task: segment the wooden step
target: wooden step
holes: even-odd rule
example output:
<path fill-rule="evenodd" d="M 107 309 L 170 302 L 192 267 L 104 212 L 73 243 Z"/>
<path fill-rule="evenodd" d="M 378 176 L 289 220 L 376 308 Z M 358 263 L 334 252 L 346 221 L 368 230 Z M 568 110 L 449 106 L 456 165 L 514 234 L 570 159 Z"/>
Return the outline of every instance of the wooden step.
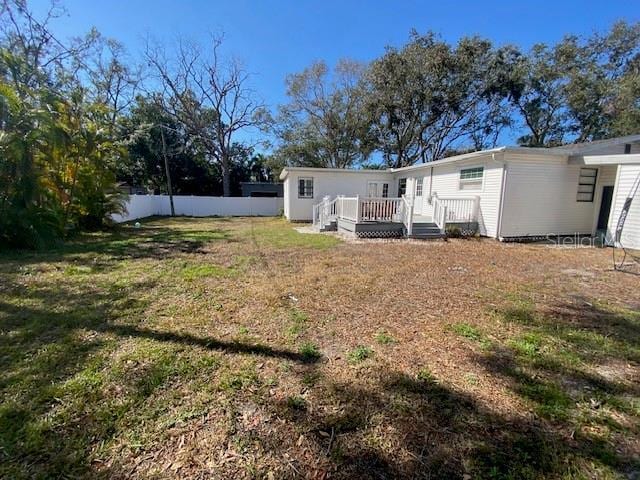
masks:
<path fill-rule="evenodd" d="M 439 239 L 444 237 L 445 235 L 441 233 L 440 228 L 433 222 L 417 222 L 412 224 L 412 231 L 411 235 L 407 235 L 408 238 L 417 239 L 422 239 L 426 240 L 431 239 Z"/>
<path fill-rule="evenodd" d="M 440 239 L 445 238 L 445 235 L 439 232 L 437 233 L 425 233 L 427 234 L 419 233 L 412 233 L 411 235 L 407 236 L 407 238 L 416 239 L 431 240 L 429 239 Z"/>
<path fill-rule="evenodd" d="M 431 222 L 417 222 L 412 224 L 414 228 L 417 227 L 429 227 L 438 228 L 438 227 L 435 223 Z"/>
<path fill-rule="evenodd" d="M 319 230 L 320 232 L 331 231 L 337 231 L 337 221 L 332 221 L 320 226 Z"/>

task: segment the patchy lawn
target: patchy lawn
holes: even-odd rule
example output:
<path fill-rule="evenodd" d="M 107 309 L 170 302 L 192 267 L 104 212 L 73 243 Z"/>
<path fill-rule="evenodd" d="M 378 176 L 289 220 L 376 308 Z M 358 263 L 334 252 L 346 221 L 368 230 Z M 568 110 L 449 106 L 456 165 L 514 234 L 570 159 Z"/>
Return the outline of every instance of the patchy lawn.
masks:
<path fill-rule="evenodd" d="M 0 256 L 0 477 L 308 478 L 636 478 L 640 473 L 640 278 L 612 271 L 610 250 L 569 250 L 481 241 L 347 244 L 325 235 L 303 235 L 280 219 L 179 219 L 147 220 L 139 230 L 127 225 L 119 233 L 90 235 L 48 253 L 6 253 Z"/>

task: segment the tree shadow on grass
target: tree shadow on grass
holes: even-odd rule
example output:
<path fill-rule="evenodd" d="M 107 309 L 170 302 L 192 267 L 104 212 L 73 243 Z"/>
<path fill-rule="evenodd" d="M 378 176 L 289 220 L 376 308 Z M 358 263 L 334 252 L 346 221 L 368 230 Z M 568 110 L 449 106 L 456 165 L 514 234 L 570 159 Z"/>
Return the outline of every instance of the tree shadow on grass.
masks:
<path fill-rule="evenodd" d="M 117 414 L 101 421 L 86 413 L 99 403 L 101 353 L 109 349 L 114 340 L 95 334 L 95 330 L 115 316 L 121 315 L 135 318 L 147 305 L 135 295 L 136 289 L 152 288 L 149 282 L 136 283 L 124 288 L 110 290 L 93 287 L 75 291 L 62 284 L 43 287 L 32 286 L 25 288 L 18 283 L 2 291 L 4 300 L 0 302 L 0 391 L 3 395 L 0 410 L 0 477 L 13 478 L 49 478 L 82 475 L 89 471 L 88 459 L 89 443 L 97 437 L 109 438 L 110 426 Z"/>
<path fill-rule="evenodd" d="M 319 477 L 330 474 L 332 478 L 478 478 L 519 479 L 580 477 L 575 463 L 596 461 L 615 470 L 624 466 L 617 458 L 602 455 L 602 446 L 586 438 L 574 438 L 564 435 L 541 420 L 526 416 L 510 417 L 476 401 L 472 396 L 429 379 L 417 379 L 392 370 L 382 369 L 376 373 L 376 381 L 365 386 L 329 382 L 315 392 L 322 405 L 315 404 L 312 409 L 293 409 L 289 404 L 277 402 L 270 404 L 271 414 L 294 425 L 308 443 L 303 445 L 313 453 L 295 458 L 292 443 L 268 437 L 274 433 L 265 433 L 264 445 L 277 446 L 285 457 L 296 459 L 296 471 L 313 472 Z"/>
<path fill-rule="evenodd" d="M 197 356 L 202 348 L 223 352 L 277 358 L 299 362 L 309 362 L 308 358 L 296 352 L 260 345 L 226 341 L 167 331 L 163 332 L 141 327 L 149 301 L 140 296 L 140 292 L 153 290 L 154 282 L 144 281 L 114 289 L 97 287 L 78 290 L 62 285 L 23 289 L 17 287 L 3 290 L 3 299 L 0 303 L 0 390 L 2 401 L 0 405 L 0 478 L 56 478 L 96 476 L 95 467 L 91 462 L 99 445 L 108 443 L 114 436 L 123 434 L 121 424 L 128 417 L 136 416 L 141 405 L 157 388 L 181 375 L 183 359 L 194 359 L 193 371 L 199 368 Z M 162 353 L 159 359 L 145 358 L 145 367 L 119 378 L 110 362 L 110 355 L 122 344 L 122 340 L 128 338 L 150 340 Z M 99 468 L 99 476 L 110 477 L 120 475 L 116 466 Z M 196 356 L 188 356 L 192 348 L 196 349 Z M 185 352 L 184 356 L 175 356 L 176 352 Z"/>
<path fill-rule="evenodd" d="M 31 251 L 13 250 L 0 252 L 0 263 L 25 265 L 33 263 L 71 261 L 81 264 L 85 263 L 96 264 L 96 256 L 104 257 L 99 261 L 110 265 L 125 259 L 136 259 L 145 258 L 162 260 L 187 253 L 194 254 L 205 254 L 204 246 L 213 242 L 222 242 L 229 243 L 238 241 L 230 232 L 222 229 L 200 230 L 183 230 L 157 225 L 145 225 L 138 229 L 130 226 L 121 228 L 111 232 L 83 236 L 79 239 L 71 240 L 58 247 L 40 251 Z"/>
<path fill-rule="evenodd" d="M 639 474 L 640 466 L 625 443 L 632 442 L 634 435 L 620 418 L 638 419 L 634 400 L 640 396 L 640 386 L 637 382 L 638 362 L 640 358 L 640 315 L 630 311 L 608 309 L 584 298 L 576 298 L 571 301 L 556 304 L 541 311 L 526 303 L 509 306 L 496 312 L 503 323 L 518 323 L 525 333 L 503 344 L 496 344 L 488 350 L 477 354 L 477 361 L 490 373 L 505 380 L 512 391 L 530 405 L 537 415 L 564 432 L 572 432 L 571 440 L 576 442 L 576 455 L 610 467 L 620 475 Z M 621 366 L 629 367 L 631 373 L 629 377 Z"/>
<path fill-rule="evenodd" d="M 392 368 L 363 367 L 353 382 L 344 384 L 330 378 L 315 385 L 308 406 L 287 399 L 271 400 L 265 405 L 269 413 L 294 430 L 289 441 L 283 441 L 279 431 L 260 431 L 262 444 L 278 451 L 283 459 L 293 459 L 290 477 L 299 477 L 298 472 L 334 478 L 478 478 L 507 479 L 578 478 L 637 478 L 640 467 L 633 445 L 636 437 L 638 383 L 604 376 L 589 366 L 610 361 L 628 363 L 637 359 L 637 315 L 598 307 L 596 303 L 579 299 L 579 303 L 558 304 L 547 313 L 538 313 L 532 305 L 508 306 L 496 313 L 506 322 L 519 322 L 527 332 L 523 338 L 512 336 L 505 343 L 477 350 L 477 362 L 494 378 L 500 378 L 526 407 L 510 415 L 502 410 L 499 395 L 494 405 L 476 400 L 473 395 L 456 389 L 429 376 L 411 377 Z M 632 418 L 631 426 L 618 423 L 617 414 Z"/>
<path fill-rule="evenodd" d="M 114 333 L 120 336 L 149 339 L 161 342 L 168 342 L 188 346 L 196 346 L 232 354 L 247 354 L 293 361 L 303 363 L 314 363 L 319 360 L 314 357 L 310 357 L 294 351 L 270 347 L 266 345 L 233 341 L 228 342 L 210 337 L 200 337 L 184 333 L 166 332 L 137 327 L 132 325 L 115 325 L 111 324 L 102 326 L 99 330 L 107 332 Z"/>

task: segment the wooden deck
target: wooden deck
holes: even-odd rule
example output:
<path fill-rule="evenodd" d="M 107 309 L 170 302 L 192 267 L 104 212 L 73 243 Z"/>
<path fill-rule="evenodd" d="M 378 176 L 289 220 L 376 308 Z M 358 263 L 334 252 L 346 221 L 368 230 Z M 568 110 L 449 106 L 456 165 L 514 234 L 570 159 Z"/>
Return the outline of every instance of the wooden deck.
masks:
<path fill-rule="evenodd" d="M 370 198 L 337 196 L 333 199 L 326 197 L 313 208 L 313 224 L 320 231 L 334 231 L 362 238 L 383 238 L 406 237 L 428 239 L 445 237 L 447 224 L 463 224 L 468 225 L 473 222 L 477 228 L 478 198 L 440 199 L 435 195 L 431 200 L 432 216 L 414 214 L 413 198 Z"/>

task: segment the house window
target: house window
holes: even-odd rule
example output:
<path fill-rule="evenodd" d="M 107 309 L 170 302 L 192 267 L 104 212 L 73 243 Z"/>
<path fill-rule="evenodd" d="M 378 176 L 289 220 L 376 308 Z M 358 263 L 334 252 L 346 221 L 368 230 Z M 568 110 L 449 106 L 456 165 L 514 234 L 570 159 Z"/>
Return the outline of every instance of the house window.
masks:
<path fill-rule="evenodd" d="M 597 175 L 598 170 L 593 168 L 580 168 L 577 196 L 577 202 L 593 202 L 594 198 Z"/>
<path fill-rule="evenodd" d="M 423 178 L 418 178 L 414 181 L 416 182 L 415 187 L 415 196 L 419 197 L 423 195 Z"/>
<path fill-rule="evenodd" d="M 313 198 L 313 178 L 307 177 L 309 178 L 299 178 L 298 183 L 298 198 Z"/>
<path fill-rule="evenodd" d="M 473 168 L 460 169 L 460 177 L 459 190 L 481 190 L 483 182 L 484 167 L 473 167 Z"/>
<path fill-rule="evenodd" d="M 372 198 L 384 197 L 388 197 L 388 183 L 379 182 L 375 181 L 370 181 L 372 182 L 368 182 L 368 196 Z"/>
<path fill-rule="evenodd" d="M 398 184 L 398 196 L 401 197 L 406 194 L 406 189 L 407 179 L 405 178 L 400 178 Z"/>

